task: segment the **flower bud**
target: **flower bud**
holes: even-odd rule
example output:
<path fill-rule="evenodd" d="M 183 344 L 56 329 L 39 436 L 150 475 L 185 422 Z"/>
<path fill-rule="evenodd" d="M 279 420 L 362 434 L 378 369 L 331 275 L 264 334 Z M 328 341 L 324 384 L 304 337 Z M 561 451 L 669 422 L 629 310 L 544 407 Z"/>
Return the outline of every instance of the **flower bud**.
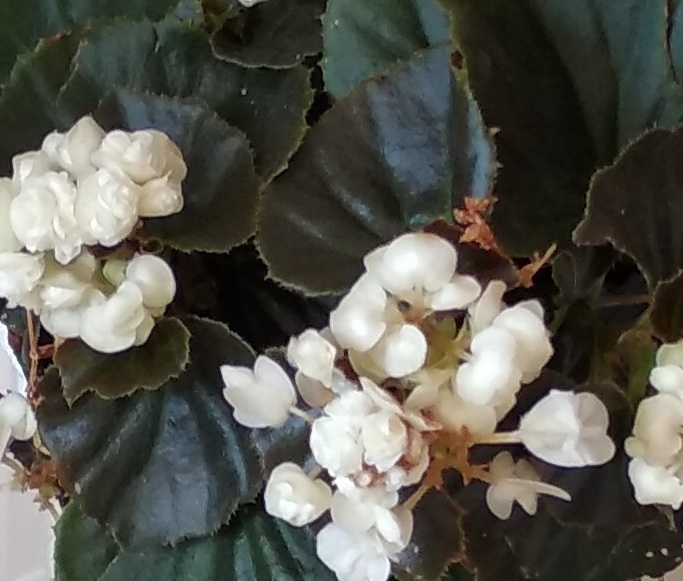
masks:
<path fill-rule="evenodd" d="M 142 290 L 144 306 L 150 309 L 163 309 L 172 302 L 176 292 L 176 283 L 174 274 L 169 265 L 162 259 L 154 255 L 144 254 L 134 257 L 125 269 L 126 280 L 134 283 Z"/>
<path fill-rule="evenodd" d="M 308 377 L 317 380 L 327 387 L 331 385 L 336 353 L 336 348 L 317 331 L 313 329 L 307 329 L 297 337 L 291 337 L 287 349 L 288 360 L 302 373 Z"/>

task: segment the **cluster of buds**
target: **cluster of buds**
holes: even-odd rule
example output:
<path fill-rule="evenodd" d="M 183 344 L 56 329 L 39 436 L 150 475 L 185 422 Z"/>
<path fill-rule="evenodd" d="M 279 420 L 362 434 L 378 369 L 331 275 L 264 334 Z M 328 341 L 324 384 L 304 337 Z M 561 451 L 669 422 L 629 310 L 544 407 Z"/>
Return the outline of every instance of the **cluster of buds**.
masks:
<path fill-rule="evenodd" d="M 305 417 L 311 424 L 310 448 L 317 465 L 309 472 L 290 462 L 274 468 L 265 490 L 265 510 L 297 527 L 312 523 L 329 511 L 330 520 L 317 535 L 317 555 L 343 581 L 362 579 L 384 581 L 389 577 L 391 564 L 410 541 L 413 524 L 412 510 L 427 490 L 440 484 L 443 470 L 458 469 L 466 483 L 475 478 L 488 483 L 486 499 L 491 512 L 503 520 L 510 516 L 515 501 L 529 514 L 536 513 L 538 496 L 544 494 L 570 501 L 568 492 L 542 481 L 530 462 L 523 458 L 516 463 L 508 452 L 499 453 L 488 466 L 471 466 L 468 451 L 475 445 L 521 444 L 535 457 L 564 468 L 604 464 L 613 457 L 616 448 L 607 434 L 609 417 L 603 403 L 592 394 L 552 390 L 523 416 L 515 432 L 497 432 L 500 421 L 515 407 L 521 386 L 537 379 L 553 353 L 540 304 L 531 300 L 507 307 L 502 300 L 506 287 L 502 281 L 491 281 L 484 290 L 475 279 L 457 272 L 457 251 L 449 242 L 433 234 L 411 232 L 365 256 L 365 272 L 331 314 L 329 327 L 320 331 L 309 329 L 289 341 L 286 358 L 296 370 L 294 382 L 276 361 L 260 355 L 253 368 L 223 366 L 224 395 L 239 423 L 252 428 L 280 427 L 291 414 Z M 297 393 L 313 409 L 305 411 L 297 407 Z M 402 492 L 415 487 L 407 499 Z"/>
<path fill-rule="evenodd" d="M 107 133 L 89 116 L 81 119 L 65 134 L 54 132 L 45 137 L 40 150 L 27 152 L 13 157 L 13 177 L 0 179 L 0 296 L 6 298 L 10 306 L 20 306 L 39 314 L 44 327 L 58 338 L 80 337 L 94 349 L 111 354 L 145 342 L 154 326 L 154 318 L 161 315 L 175 294 L 175 278 L 169 267 L 160 258 L 136 254 L 128 264 L 110 263 L 109 268 L 94 256 L 108 253 L 129 237 L 139 225 L 141 218 L 166 216 L 180 211 L 183 206 L 181 183 L 187 172 L 181 153 L 165 134 L 152 130 L 129 132 L 118 130 Z"/>

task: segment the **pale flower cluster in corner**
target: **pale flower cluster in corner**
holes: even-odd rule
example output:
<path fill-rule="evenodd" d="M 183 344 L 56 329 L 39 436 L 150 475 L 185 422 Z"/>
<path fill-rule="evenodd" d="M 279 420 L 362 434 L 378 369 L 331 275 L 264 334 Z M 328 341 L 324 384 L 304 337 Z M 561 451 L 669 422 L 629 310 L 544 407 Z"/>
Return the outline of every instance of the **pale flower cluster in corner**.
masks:
<path fill-rule="evenodd" d="M 288 342 L 287 359 L 296 370 L 294 384 L 280 364 L 261 355 L 253 368 L 223 366 L 224 393 L 237 421 L 251 428 L 280 427 L 291 414 L 306 417 L 311 424 L 309 444 L 317 466 L 309 473 L 289 462 L 274 468 L 264 493 L 267 512 L 296 526 L 306 525 L 329 513 L 330 522 L 317 533 L 317 555 L 343 581 L 386 581 L 392 565 L 410 542 L 413 526 L 413 510 L 434 460 L 433 449 L 454 453 L 448 468 L 457 468 L 464 474 L 474 468 L 447 446 L 456 441 L 466 447 L 489 444 L 521 444 L 533 455 L 556 466 L 575 467 L 603 464 L 614 456 L 615 446 L 607 434 L 608 413 L 601 401 L 592 394 L 552 390 L 521 418 L 517 431 L 497 432 L 498 423 L 514 408 L 520 388 L 538 377 L 553 353 L 540 304 L 533 300 L 506 307 L 502 300 L 506 284 L 495 280 L 482 289 L 478 281 L 459 272 L 457 250 L 447 241 L 432 234 L 411 232 L 366 255 L 364 273 L 331 314 L 329 328 L 319 331 L 310 328 Z M 500 453 L 485 470 L 466 474 L 489 484 L 486 501 L 495 516 L 508 519 L 516 502 L 530 515 L 536 512 L 539 494 L 570 501 L 567 492 L 543 481 L 525 458 L 515 462 L 509 453 Z M 297 390 L 302 400 L 317 411 L 310 413 L 297 408 Z M 401 504 L 404 489 L 417 486 L 417 492 Z"/>
<path fill-rule="evenodd" d="M 626 452 L 632 457 L 628 471 L 635 493 L 636 500 L 641 504 L 665 504 L 679 510 L 683 502 L 683 341 L 673 344 L 665 344 L 660 347 L 656 356 L 656 365 L 651 371 L 650 382 L 658 393 L 641 401 L 637 410 L 632 435 L 625 443 Z"/>
<path fill-rule="evenodd" d="M 67 133 L 54 132 L 46 136 L 40 150 L 23 153 L 13 158 L 12 178 L 0 178 L 0 295 L 8 300 L 10 307 L 20 306 L 38 313 L 45 328 L 58 338 L 81 337 L 91 348 L 107 353 L 118 352 L 146 341 L 154 325 L 154 318 L 161 315 L 175 294 L 175 277 L 164 261 L 154 256 L 139 255 L 113 269 L 95 256 L 90 247 L 114 250 L 134 232 L 142 218 L 167 216 L 179 212 L 184 207 L 181 184 L 188 172 L 180 150 L 165 134 L 154 130 L 131 132 L 116 130 L 106 133 L 90 116 L 81 118 Z M 118 269 L 115 277 L 106 275 Z"/>

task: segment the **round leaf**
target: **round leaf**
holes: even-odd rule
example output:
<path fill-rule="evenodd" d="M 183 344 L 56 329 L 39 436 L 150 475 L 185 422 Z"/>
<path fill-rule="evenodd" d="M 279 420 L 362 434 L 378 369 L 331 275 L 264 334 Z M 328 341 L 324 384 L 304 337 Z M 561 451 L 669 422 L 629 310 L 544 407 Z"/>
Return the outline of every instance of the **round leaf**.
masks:
<path fill-rule="evenodd" d="M 100 105 L 94 116 L 106 130 L 121 127 L 129 130 L 153 128 L 163 131 L 179 146 L 188 167 L 188 174 L 182 185 L 185 203 L 181 213 L 161 218 L 145 219 L 143 230 L 138 234 L 143 238 L 159 240 L 168 245 L 185 251 L 198 250 L 214 252 L 227 252 L 234 246 L 243 242 L 254 232 L 260 182 L 255 173 L 248 142 L 240 131 L 232 127 L 200 103 L 182 102 L 176 99 L 118 90 L 113 96 Z"/>
<path fill-rule="evenodd" d="M 452 207 L 468 195 L 481 196 L 488 191 L 493 174 L 492 149 L 475 104 L 466 88 L 451 72 L 449 48 L 441 47 L 428 51 L 409 62 L 398 65 L 386 75 L 369 81 L 335 104 L 311 130 L 289 167 L 265 192 L 260 217 L 259 245 L 274 278 L 319 294 L 344 289 L 360 274 L 363 254 L 401 233 L 421 228 L 441 216 L 451 220 Z"/>
<path fill-rule="evenodd" d="M 61 482 L 77 496 L 86 513 L 107 524 L 121 543 L 135 548 L 177 542 L 182 539 L 213 533 L 233 514 L 239 504 L 254 498 L 262 482 L 263 470 L 260 457 L 251 441 L 249 432 L 236 424 L 222 394 L 223 385 L 219 370 L 221 364 L 251 365 L 254 355 L 250 348 L 223 325 L 201 319 L 182 319 L 192 335 L 190 343 L 190 363 L 182 374 L 155 391 L 139 391 L 127 398 L 104 400 L 93 394 L 84 395 L 70 409 L 63 399 L 57 369 L 49 370 L 39 387 L 45 400 L 38 410 L 41 436 L 56 462 Z"/>
<path fill-rule="evenodd" d="M 396 61 L 409 59 L 417 51 L 449 40 L 450 22 L 448 15 L 436 0 L 376 0 L 369 2 L 362 0 L 328 0 L 328 6 L 324 19 L 324 57 L 322 62 L 327 90 L 336 98 L 341 98 L 370 76 L 383 72 Z"/>
<path fill-rule="evenodd" d="M 106 399 L 111 399 L 129 395 L 138 389 L 155 390 L 172 378 L 178 377 L 185 368 L 189 360 L 189 346 L 190 334 L 186 327 L 177 319 L 165 318 L 158 320 L 147 342 L 141 346 L 132 348 L 122 353 L 110 354 L 99 353 L 78 340 L 68 340 L 60 346 L 55 355 L 54 361 L 59 370 L 64 397 L 70 406 L 85 393 L 91 391 Z"/>

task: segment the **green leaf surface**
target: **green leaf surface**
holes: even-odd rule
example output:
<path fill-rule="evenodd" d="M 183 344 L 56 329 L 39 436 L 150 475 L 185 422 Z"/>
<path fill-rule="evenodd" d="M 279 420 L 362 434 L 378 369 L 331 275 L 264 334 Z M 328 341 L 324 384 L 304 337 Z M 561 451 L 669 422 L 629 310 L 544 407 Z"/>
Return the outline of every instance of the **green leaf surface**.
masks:
<path fill-rule="evenodd" d="M 200 21 L 201 13 L 201 4 L 196 0 L 128 0 L 121 2 L 106 0 L 4 0 L 0 5 L 0 86 L 6 82 L 17 58 L 24 53 L 32 51 L 40 40 L 74 32 L 86 26 L 93 21 L 123 17 L 132 19 L 143 18 L 158 20 L 171 13 L 191 21 Z"/>
<path fill-rule="evenodd" d="M 559 254 L 553 262 L 552 267 L 553 279 L 560 292 L 560 299 L 566 304 L 583 299 L 594 299 L 601 290 L 607 273 L 615 262 L 616 254 L 611 248 L 605 246 L 601 247 L 572 247 Z"/>
<path fill-rule="evenodd" d="M 572 229 L 581 217 L 582 202 L 591 172 L 598 166 L 610 163 L 619 151 L 651 126 L 671 127 L 683 119 L 683 92 L 676 79 L 674 64 L 683 57 L 681 5 L 663 1 L 557 0 L 443 0 L 453 14 L 455 42 L 464 56 L 468 79 L 488 125 L 501 128 L 497 143 L 501 168 L 496 191 L 499 200 L 494 213 L 495 230 L 507 250 L 520 255 L 547 248 L 552 242 L 567 243 Z"/>
<path fill-rule="evenodd" d="M 377 0 L 370 2 L 359 0 L 328 0 L 328 6 L 324 19 L 324 47 L 323 66 L 327 90 L 336 98 L 342 98 L 367 78 L 382 72 L 397 61 L 410 59 L 418 51 L 449 40 L 450 23 L 448 15 L 436 0 Z"/>
<path fill-rule="evenodd" d="M 212 36 L 212 44 L 215 54 L 222 59 L 249 67 L 288 68 L 300 63 L 305 57 L 319 53 L 322 49 L 322 32 L 321 17 L 325 9 L 326 0 L 269 0 L 242 11 L 232 18 L 228 18 L 222 28 Z"/>
<path fill-rule="evenodd" d="M 450 65 L 450 50 L 442 47 L 427 51 L 409 62 L 398 65 L 386 75 L 370 80 L 333 106 L 311 130 L 286 172 L 271 184 L 264 194 L 260 218 L 258 243 L 273 277 L 287 284 L 304 288 L 307 292 L 328 293 L 344 289 L 361 273 L 363 254 L 401 233 L 421 228 L 438 218 L 451 219 L 452 207 L 468 195 L 481 196 L 489 190 L 493 172 L 493 155 L 487 134 L 468 91 L 452 72 Z"/>
<path fill-rule="evenodd" d="M 256 215 L 261 184 L 254 170 L 249 144 L 242 133 L 229 125 L 201 103 L 183 102 L 175 99 L 119 90 L 101 104 L 94 116 L 105 129 L 122 128 L 133 130 L 152 128 L 163 131 L 179 146 L 188 167 L 188 174 L 182 185 L 185 203 L 181 212 L 171 216 L 144 220 L 144 228 L 137 234 L 143 238 L 159 240 L 169 246 L 185 251 L 200 250 L 214 252 L 226 252 L 245 241 L 255 230 Z"/>
<path fill-rule="evenodd" d="M 70 406 L 84 394 L 91 391 L 105 399 L 113 399 L 132 394 L 139 389 L 156 390 L 170 379 L 178 377 L 185 368 L 189 360 L 189 347 L 190 335 L 187 329 L 179 320 L 171 318 L 159 319 L 148 340 L 144 345 L 132 348 L 122 353 L 105 354 L 95 351 L 79 340 L 68 340 L 60 346 L 55 355 L 54 362 L 59 369 L 64 397 Z"/>
<path fill-rule="evenodd" d="M 631 256 L 643 272 L 651 287 L 676 275 L 683 266 L 683 241 L 681 225 L 683 221 L 683 197 L 681 191 L 683 184 L 683 167 L 680 160 L 683 155 L 683 129 L 672 130 L 658 129 L 647 133 L 625 150 L 613 165 L 597 172 L 592 181 L 588 197 L 585 217 L 574 232 L 574 239 L 578 244 L 595 245 L 610 243 L 618 250 Z"/>
<path fill-rule="evenodd" d="M 307 68 L 299 66 L 284 70 L 250 69 L 223 61 L 214 56 L 206 32 L 168 18 L 157 25 L 150 22 L 119 22 L 92 32 L 80 47 L 74 61 L 73 73 L 62 91 L 59 101 L 60 108 L 69 112 L 74 120 L 97 107 L 99 101 L 115 88 L 119 87 L 183 98 L 191 97 L 203 99 L 216 113 L 231 125 L 243 131 L 253 147 L 257 169 L 260 175 L 267 178 L 281 170 L 299 143 L 306 129 L 305 114 L 312 100 Z"/>
<path fill-rule="evenodd" d="M 250 348 L 223 325 L 200 319 L 182 319 L 192 335 L 190 343 L 190 364 L 182 374 L 155 391 L 139 391 L 127 398 L 104 400 L 93 394 L 84 395 L 70 409 L 63 398 L 57 370 L 53 368 L 42 381 L 39 392 L 46 398 L 38 411 L 41 436 L 56 463 L 62 484 L 77 497 L 87 514 L 106 524 L 120 542 L 133 548 L 177 542 L 185 537 L 198 537 L 215 532 L 235 511 L 238 505 L 254 499 L 262 483 L 263 471 L 261 459 L 251 440 L 249 432 L 234 422 L 231 409 L 223 399 L 219 368 L 222 364 L 251 365 L 254 355 Z"/>
<path fill-rule="evenodd" d="M 96 568 L 89 572 L 82 568 L 65 570 L 61 568 L 57 581 L 154 581 L 160 579 L 167 581 L 224 581 L 230 579 L 238 580 L 319 581 L 333 581 L 336 577 L 316 558 L 314 542 L 308 529 L 291 527 L 285 523 L 266 514 L 258 507 L 253 505 L 242 508 L 229 525 L 219 530 L 215 535 L 182 542 L 174 547 L 156 547 L 135 553 L 122 552 L 112 557 L 106 571 Z M 60 540 L 68 536 L 82 539 L 88 535 L 87 547 L 111 546 L 112 540 L 98 525 L 96 521 L 86 516 L 74 503 L 65 512 L 66 521 L 58 528 L 57 563 L 76 562 L 84 548 Z M 86 552 L 86 561 L 94 557 Z"/>
<path fill-rule="evenodd" d="M 655 289 L 653 296 L 650 314 L 650 320 L 653 334 L 663 342 L 673 343 L 683 339 L 683 271 L 667 281 L 660 282 Z"/>

